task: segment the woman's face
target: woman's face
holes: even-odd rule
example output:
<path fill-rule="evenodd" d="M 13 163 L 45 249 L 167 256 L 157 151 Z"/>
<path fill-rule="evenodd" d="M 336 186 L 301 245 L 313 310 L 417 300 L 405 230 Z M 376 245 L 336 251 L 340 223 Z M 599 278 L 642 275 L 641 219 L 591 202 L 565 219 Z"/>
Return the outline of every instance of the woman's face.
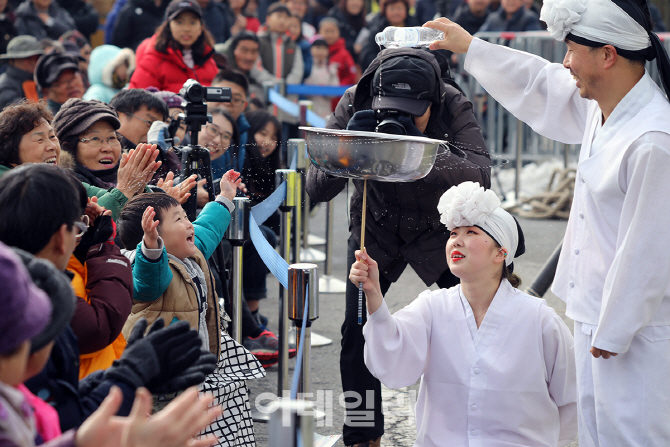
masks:
<path fill-rule="evenodd" d="M 83 133 L 78 136 L 80 140 L 77 145 L 76 157 L 76 161 L 80 164 L 91 170 L 98 170 L 109 169 L 117 165 L 121 156 L 121 144 L 113 127 L 107 121 L 97 121 Z"/>
<path fill-rule="evenodd" d="M 363 9 L 364 5 L 364 1 L 362 0 L 347 0 L 346 3 L 346 13 L 352 16 L 355 16 L 361 13 Z"/>
<path fill-rule="evenodd" d="M 210 159 L 214 160 L 222 156 L 230 146 L 233 134 L 233 125 L 225 116 L 218 114 L 212 114 L 212 123 L 208 123 L 205 127 L 205 131 L 200 134 L 199 143 L 200 144 L 208 149 L 210 153 Z"/>
<path fill-rule="evenodd" d="M 262 157 L 265 158 L 272 154 L 277 147 L 277 130 L 273 122 L 269 121 L 264 127 L 260 129 L 253 135 L 258 149 Z"/>
<path fill-rule="evenodd" d="M 54 130 L 48 122 L 42 118 L 36 127 L 22 137 L 19 144 L 19 159 L 21 163 L 43 163 L 58 164 L 60 160 L 60 146 Z"/>
<path fill-rule="evenodd" d="M 480 228 L 476 226 L 470 226 L 468 227 L 459 227 L 451 230 L 449 239 L 446 245 L 446 254 L 447 262 L 451 272 L 456 276 L 466 281 L 471 280 L 479 275 L 486 275 L 487 273 L 492 277 L 496 276 L 489 273 L 500 269 L 500 262 L 495 262 L 495 258 L 501 258 L 503 251 L 499 250 L 495 241 Z"/>
<path fill-rule="evenodd" d="M 194 13 L 190 11 L 185 11 L 180 14 L 174 19 L 169 22 L 170 29 L 173 39 L 179 43 L 184 50 L 189 50 L 202 33 L 202 23 L 200 18 Z"/>
<path fill-rule="evenodd" d="M 407 18 L 407 9 L 404 3 L 400 2 L 395 2 L 386 6 L 385 13 L 387 20 L 390 22 L 391 26 L 403 26 L 406 18 Z"/>

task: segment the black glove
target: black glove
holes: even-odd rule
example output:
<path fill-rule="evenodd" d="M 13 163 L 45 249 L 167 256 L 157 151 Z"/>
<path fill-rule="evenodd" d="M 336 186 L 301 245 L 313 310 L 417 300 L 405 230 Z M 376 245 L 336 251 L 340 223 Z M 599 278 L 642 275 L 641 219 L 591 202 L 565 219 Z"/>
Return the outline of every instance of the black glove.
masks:
<path fill-rule="evenodd" d="M 413 121 L 409 116 L 398 116 L 398 122 L 403 125 L 408 135 L 412 136 L 425 137 L 425 136 L 416 126 Z"/>
<path fill-rule="evenodd" d="M 100 215 L 95 220 L 93 224 L 82 237 L 73 254 L 83 264 L 85 263 L 88 251 L 92 246 L 109 241 L 114 235 L 114 226 L 111 216 Z"/>
<path fill-rule="evenodd" d="M 347 130 L 360 131 L 375 132 L 378 123 L 375 117 L 375 112 L 372 110 L 363 110 L 355 113 L 349 121 L 347 125 Z"/>
<path fill-rule="evenodd" d="M 172 393 L 183 390 L 192 386 L 198 385 L 205 381 L 206 376 L 212 373 L 216 369 L 217 359 L 216 355 L 206 350 L 201 350 L 199 359 L 191 366 L 178 375 L 166 382 L 160 383 L 151 383 L 147 384 L 147 388 L 154 394 L 161 394 Z"/>
<path fill-rule="evenodd" d="M 116 360 L 111 367 L 106 370 L 104 378 L 125 382 L 135 387 L 146 386 L 151 383 L 160 384 L 170 381 L 190 367 L 199 359 L 202 342 L 196 330 L 191 330 L 188 322 L 184 321 L 177 322 L 163 329 L 164 322 L 160 319 L 154 323 L 147 334 L 143 336 L 148 322 L 143 318 L 136 323 L 129 337 L 127 346 L 120 359 Z"/>

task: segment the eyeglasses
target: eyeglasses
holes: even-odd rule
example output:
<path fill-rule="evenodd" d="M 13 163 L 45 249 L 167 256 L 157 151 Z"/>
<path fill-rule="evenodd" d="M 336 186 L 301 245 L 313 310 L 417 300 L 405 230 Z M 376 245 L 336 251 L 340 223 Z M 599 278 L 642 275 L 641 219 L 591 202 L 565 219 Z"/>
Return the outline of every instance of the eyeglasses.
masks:
<path fill-rule="evenodd" d="M 205 126 L 205 130 L 208 135 L 214 138 L 220 138 L 222 142 L 228 142 L 228 144 L 231 140 L 231 136 L 229 134 L 221 132 L 216 125 L 210 124 L 209 124 Z"/>
<path fill-rule="evenodd" d="M 80 142 L 89 144 L 91 147 L 96 148 L 102 147 L 103 142 L 107 142 L 110 147 L 120 147 L 121 143 L 116 135 L 105 138 L 96 137 L 88 138 L 83 138 L 79 139 Z"/>
<path fill-rule="evenodd" d="M 89 218 L 87 215 L 83 215 L 82 217 L 81 215 L 81 220 L 79 221 L 74 222 L 74 226 L 77 232 L 77 234 L 75 234 L 75 238 L 78 242 L 88 230 L 89 222 Z"/>
<path fill-rule="evenodd" d="M 70 78 L 66 79 L 62 79 L 58 81 L 51 84 L 52 87 L 56 87 L 57 88 L 70 86 L 72 84 L 77 80 L 81 80 L 81 75 L 79 72 L 75 72 Z"/>
<path fill-rule="evenodd" d="M 142 121 L 146 124 L 147 128 L 149 129 L 155 120 L 153 121 L 149 121 L 139 117 L 131 113 L 126 113 L 127 115 L 138 119 Z"/>
<path fill-rule="evenodd" d="M 230 102 L 234 105 L 237 106 L 241 105 L 246 101 L 242 98 L 236 97 L 232 97 Z"/>

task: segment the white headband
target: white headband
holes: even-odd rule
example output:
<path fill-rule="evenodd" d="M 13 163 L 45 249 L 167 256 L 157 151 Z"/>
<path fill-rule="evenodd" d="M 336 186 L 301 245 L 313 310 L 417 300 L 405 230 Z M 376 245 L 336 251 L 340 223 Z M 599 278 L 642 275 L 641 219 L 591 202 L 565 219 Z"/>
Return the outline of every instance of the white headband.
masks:
<path fill-rule="evenodd" d="M 644 50 L 652 45 L 648 32 L 619 6 L 610 0 L 545 0 L 540 13 L 540 20 L 545 22 L 552 37 L 563 42 L 569 33 L 582 38 L 595 42 L 612 45 L 623 50 L 634 51 Z"/>
<path fill-rule="evenodd" d="M 475 182 L 468 181 L 452 187 L 441 196 L 438 205 L 438 210 L 441 215 L 441 222 L 446 225 L 449 230 L 459 227 L 468 226 L 478 226 L 485 230 L 499 244 L 507 250 L 508 255 L 505 260 L 507 267 L 513 262 L 519 241 L 519 235 L 516 222 L 511 215 L 500 207 L 501 202 L 492 190 L 486 190 Z"/>

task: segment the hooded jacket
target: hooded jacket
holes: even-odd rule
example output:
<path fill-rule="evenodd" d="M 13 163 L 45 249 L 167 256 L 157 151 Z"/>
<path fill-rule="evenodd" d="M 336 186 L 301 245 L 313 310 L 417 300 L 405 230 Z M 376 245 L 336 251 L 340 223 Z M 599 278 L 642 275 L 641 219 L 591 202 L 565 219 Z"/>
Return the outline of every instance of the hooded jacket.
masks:
<path fill-rule="evenodd" d="M 490 157 L 472 109 L 472 105 L 459 90 L 439 79 L 439 101 L 431 106 L 431 118 L 424 134 L 429 137 L 444 140 L 450 143 L 448 150 L 441 146 L 433 168 L 427 176 L 414 182 L 400 183 L 369 181 L 367 195 L 366 248 L 373 259 L 378 262 L 380 271 L 389 281 L 396 281 L 408 263 L 427 285 L 434 283 L 448 268 L 444 249 L 450 233 L 440 221 L 437 205 L 442 194 L 452 186 L 470 180 L 490 188 Z M 392 57 L 407 55 L 423 58 L 434 67 L 436 77 L 441 78 L 441 67 L 431 51 L 407 48 L 382 51 L 364 73 L 358 84 L 348 89 L 326 124 L 326 128 L 345 129 L 355 111 L 371 109 L 370 85 L 375 72 L 383 60 Z M 332 200 L 344 187 L 349 180 L 331 176 L 310 164 L 305 188 L 312 199 L 317 202 Z M 356 242 L 360 243 L 363 191 L 364 181 L 353 180 L 355 189 L 351 198 L 349 229 Z"/>
<path fill-rule="evenodd" d="M 203 60 L 195 60 L 194 68 L 189 68 L 184 61 L 181 51 L 168 46 L 167 53 L 160 52 L 155 48 L 156 34 L 151 39 L 141 45 L 137 52 L 136 67 L 129 84 L 129 88 L 141 88 L 154 87 L 160 90 L 165 90 L 178 93 L 188 79 L 194 79 L 204 86 L 210 86 L 214 78 L 218 72 L 218 68 L 213 58 L 214 50 L 207 44 Z"/>
<path fill-rule="evenodd" d="M 88 68 L 88 77 L 91 85 L 82 98 L 86 100 L 96 99 L 104 102 L 109 103 L 114 95 L 124 86 L 114 88 L 113 74 L 117 67 L 124 63 L 128 65 L 128 73 L 134 72 L 135 66 L 135 56 L 132 50 L 128 48 L 122 49 L 113 45 L 103 45 L 95 48 L 92 52 Z"/>
<path fill-rule="evenodd" d="M 116 18 L 112 34 L 110 43 L 120 48 L 130 48 L 134 51 L 142 41 L 152 36 L 159 25 L 163 22 L 166 8 L 170 1 L 162 1 L 161 6 L 156 6 L 154 0 L 130 0 L 121 9 Z"/>
<path fill-rule="evenodd" d="M 341 85 L 351 85 L 356 83 L 356 66 L 352 56 L 347 49 L 345 39 L 340 37 L 336 42 L 329 46 L 329 64 L 338 64 L 338 76 Z"/>
<path fill-rule="evenodd" d="M 76 25 L 73 19 L 67 11 L 59 6 L 53 0 L 48 9 L 48 13 L 52 20 L 47 24 L 42 21 L 37 12 L 31 0 L 25 0 L 17 9 L 16 14 L 15 27 L 20 35 L 31 35 L 35 37 L 39 40 L 47 38 L 56 40 L 67 31 L 76 29 Z"/>

